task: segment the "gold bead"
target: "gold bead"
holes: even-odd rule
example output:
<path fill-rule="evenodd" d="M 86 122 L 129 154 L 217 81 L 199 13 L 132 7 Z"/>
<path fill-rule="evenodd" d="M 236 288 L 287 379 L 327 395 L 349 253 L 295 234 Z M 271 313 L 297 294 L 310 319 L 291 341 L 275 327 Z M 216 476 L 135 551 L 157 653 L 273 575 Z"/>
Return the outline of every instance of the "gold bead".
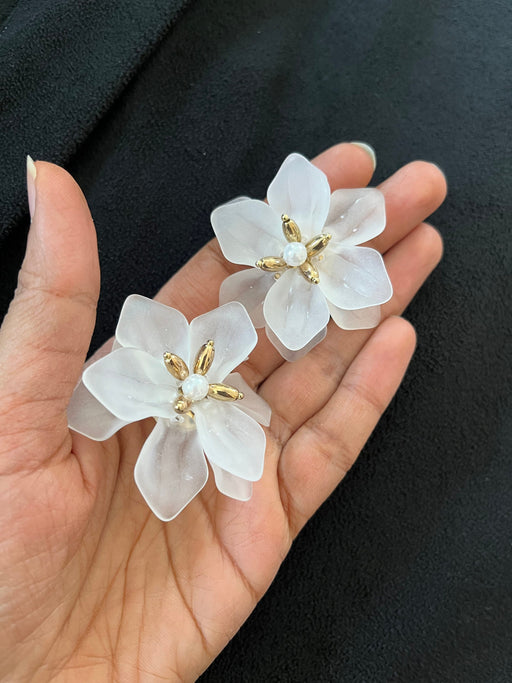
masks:
<path fill-rule="evenodd" d="M 170 374 L 174 377 L 179 380 L 183 380 L 187 378 L 189 373 L 188 368 L 185 362 L 178 356 L 172 353 L 167 352 L 163 354 L 164 362 Z"/>
<path fill-rule="evenodd" d="M 325 249 L 332 237 L 332 235 L 327 233 L 325 234 L 321 234 L 315 237 L 309 241 L 306 245 L 307 252 L 308 254 L 308 258 L 312 258 L 316 257 Z"/>
<path fill-rule="evenodd" d="M 301 232 L 297 224 L 286 214 L 282 214 L 281 218 L 282 222 L 282 227 L 284 235 L 288 242 L 301 242 L 302 238 L 301 236 Z"/>
<path fill-rule="evenodd" d="M 191 401 L 182 396 L 176 400 L 174 404 L 174 409 L 177 413 L 182 414 L 186 413 L 188 412 L 191 405 Z"/>
<path fill-rule="evenodd" d="M 195 362 L 194 369 L 194 373 L 202 375 L 206 374 L 210 368 L 213 362 L 215 353 L 213 340 L 208 340 L 206 344 L 203 345 L 197 355 Z"/>
<path fill-rule="evenodd" d="M 301 266 L 299 266 L 301 272 L 307 281 L 313 284 L 319 284 L 319 273 L 309 261 L 305 261 Z"/>
<path fill-rule="evenodd" d="M 283 258 L 277 257 L 268 256 L 258 260 L 255 265 L 262 270 L 268 272 L 275 272 L 286 268 L 287 265 Z"/>
<path fill-rule="evenodd" d="M 225 384 L 219 383 L 210 384 L 208 394 L 209 397 L 217 400 L 226 401 L 232 401 L 241 400 L 244 396 L 244 394 L 234 387 Z"/>

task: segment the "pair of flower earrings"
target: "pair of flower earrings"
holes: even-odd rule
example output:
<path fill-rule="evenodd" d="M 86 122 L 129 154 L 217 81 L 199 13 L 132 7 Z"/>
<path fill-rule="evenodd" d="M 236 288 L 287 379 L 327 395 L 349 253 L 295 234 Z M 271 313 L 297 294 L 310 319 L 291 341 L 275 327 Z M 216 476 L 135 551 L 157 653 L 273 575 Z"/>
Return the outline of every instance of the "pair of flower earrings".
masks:
<path fill-rule="evenodd" d="M 87 367 L 74 393 L 67 413 L 70 428 L 95 440 L 105 440 L 127 424 L 151 417 L 157 420 L 139 455 L 134 472 L 136 484 L 155 516 L 170 522 L 200 491 L 208 480 L 208 460 L 220 493 L 244 502 L 252 496 L 252 484 L 262 476 L 266 441 L 263 427 L 270 424 L 270 407 L 235 371 L 257 344 L 256 328 L 264 328 L 269 339 L 286 361 L 297 360 L 323 340 L 330 317 L 342 329 L 374 328 L 380 320 L 380 305 L 391 299 L 392 289 L 380 252 L 360 245 L 383 232 L 386 221 L 383 194 L 376 188 L 338 189 L 331 195 L 326 175 L 298 153 L 287 157 L 267 190 L 267 202 L 241 197 L 216 208 L 211 215 L 212 226 L 226 260 L 248 267 L 228 277 L 220 287 L 220 307 L 194 319 L 190 324 L 181 312 L 139 295 L 129 295 L 122 308 L 111 353 Z"/>

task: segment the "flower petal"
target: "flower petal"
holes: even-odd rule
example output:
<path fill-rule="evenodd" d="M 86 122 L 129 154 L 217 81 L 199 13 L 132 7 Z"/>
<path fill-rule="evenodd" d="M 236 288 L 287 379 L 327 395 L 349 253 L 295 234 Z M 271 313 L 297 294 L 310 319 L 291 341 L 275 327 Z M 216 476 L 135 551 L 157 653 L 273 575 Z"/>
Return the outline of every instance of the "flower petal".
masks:
<path fill-rule="evenodd" d="M 348 310 L 337 307 L 333 304 L 329 302 L 329 308 L 331 316 L 338 327 L 347 330 L 370 329 L 375 327 L 379 324 L 381 317 L 381 309 L 380 305 L 376 306 L 371 306 L 366 308 L 353 310 Z"/>
<path fill-rule="evenodd" d="M 301 359 L 303 357 L 323 340 L 327 333 L 327 327 L 323 328 L 311 341 L 302 348 L 296 351 L 292 351 L 283 345 L 275 334 L 267 327 L 264 329 L 269 340 L 284 359 L 289 362 L 294 362 Z"/>
<path fill-rule="evenodd" d="M 236 476 L 251 481 L 255 481 L 261 478 L 263 470 L 266 441 L 265 433 L 259 424 L 232 404 L 218 402 L 210 400 L 197 405 L 195 410 L 196 424 L 201 444 L 209 461 Z"/>
<path fill-rule="evenodd" d="M 328 249 L 334 249 L 338 243 L 344 246 L 358 245 L 371 239 L 378 235 L 384 230 L 386 223 L 385 204 L 384 195 L 377 188 L 361 188 L 359 189 L 338 189 L 332 195 L 330 201 L 330 207 L 324 231 L 333 235 Z"/>
<path fill-rule="evenodd" d="M 284 161 L 268 189 L 267 198 L 270 206 L 279 217 L 284 213 L 290 216 L 298 225 L 304 238 L 312 237 L 322 231 L 329 210 L 330 192 L 329 184 L 326 175 L 300 154 L 292 153 Z"/>
<path fill-rule="evenodd" d="M 239 373 L 232 373 L 225 380 L 227 384 L 233 386 L 243 392 L 244 398 L 237 402 L 236 407 L 254 419 L 259 423 L 268 427 L 271 419 L 271 408 L 264 399 L 251 388 Z"/>
<path fill-rule="evenodd" d="M 231 498 L 242 501 L 247 501 L 251 498 L 253 490 L 253 486 L 252 482 L 233 475 L 214 464 L 210 463 L 214 475 L 217 488 L 221 493 Z"/>
<path fill-rule="evenodd" d="M 282 224 L 279 216 L 264 201 L 249 199 L 226 203 L 216 208 L 211 215 L 211 223 L 225 258 L 233 263 L 254 266 L 257 260 L 266 256 L 280 256 L 286 241 L 282 232 Z"/>
<path fill-rule="evenodd" d="M 267 325 L 286 348 L 292 351 L 297 351 L 304 347 L 326 327 L 330 316 L 324 294 L 318 285 L 308 283 L 296 269 L 290 269 L 281 276 L 269 291 L 265 300 L 263 309 Z"/>
<path fill-rule="evenodd" d="M 257 334 L 245 308 L 239 302 L 231 302 L 194 319 L 190 325 L 190 353 L 189 366 L 192 371 L 196 355 L 202 345 L 210 339 L 214 341 L 215 355 L 213 363 L 207 374 L 209 383 L 222 382 L 232 370 L 245 360 L 257 343 Z"/>
<path fill-rule="evenodd" d="M 152 416 L 169 417 L 173 415 L 172 403 L 177 395 L 175 381 L 166 369 L 163 360 L 158 360 L 144 351 L 128 348 L 120 348 L 94 363 L 83 372 L 83 381 L 87 389 L 111 412 L 120 419 L 128 423 Z"/>
<path fill-rule="evenodd" d="M 359 309 L 384 303 L 392 297 L 392 286 L 386 271 L 381 254 L 373 249 L 365 247 L 342 247 L 338 253 L 330 253 L 326 254 L 322 267 L 319 286 L 327 299 L 337 307 L 349 310 Z"/>
<path fill-rule="evenodd" d="M 221 305 L 233 301 L 238 301 L 245 307 L 250 317 L 253 324 L 256 328 L 263 327 L 265 323 L 263 315 L 263 302 L 268 291 L 275 281 L 271 273 L 267 273 L 255 268 L 250 269 L 246 269 L 231 275 L 223 281 L 220 288 L 219 297 Z"/>
<path fill-rule="evenodd" d="M 102 441 L 109 438 L 120 429 L 127 424 L 115 416 L 104 407 L 89 391 L 85 386 L 81 380 L 74 391 L 71 398 L 67 411 L 68 422 L 69 428 L 96 441 Z"/>
<path fill-rule="evenodd" d="M 180 312 L 163 304 L 139 295 L 130 295 L 124 303 L 116 330 L 116 341 L 123 347 L 135 348 L 147 352 L 160 360 L 165 352 L 171 352 L 186 360 L 188 353 L 188 323 L 184 315 Z"/>
<path fill-rule="evenodd" d="M 134 471 L 135 482 L 148 505 L 157 517 L 163 521 L 169 521 L 176 517 L 191 500 L 200 492 L 208 479 L 208 469 L 196 429 L 184 429 L 180 424 L 167 420 L 159 419 L 140 452 Z"/>

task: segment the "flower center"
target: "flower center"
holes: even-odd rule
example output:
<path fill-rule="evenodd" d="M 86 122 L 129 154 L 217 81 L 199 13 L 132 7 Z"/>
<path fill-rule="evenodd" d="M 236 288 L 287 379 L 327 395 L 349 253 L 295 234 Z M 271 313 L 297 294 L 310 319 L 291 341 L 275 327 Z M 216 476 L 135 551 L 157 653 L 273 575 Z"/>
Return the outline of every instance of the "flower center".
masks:
<path fill-rule="evenodd" d="M 189 374 L 189 370 L 185 361 L 174 353 L 166 352 L 163 355 L 165 365 L 170 374 L 181 383 L 178 389 L 178 396 L 174 403 L 174 409 L 178 416 L 188 416 L 189 422 L 194 419 L 194 414 L 191 408 L 193 403 L 208 398 L 223 401 L 234 401 L 243 399 L 244 393 L 233 387 L 223 383 L 214 383 L 210 384 L 205 375 L 211 367 L 215 356 L 214 344 L 213 340 L 208 340 L 200 349 L 196 357 L 192 374 Z"/>
<path fill-rule="evenodd" d="M 311 284 L 319 284 L 319 273 L 316 266 L 316 261 L 320 261 L 324 258 L 322 253 L 331 239 L 332 235 L 327 233 L 320 233 L 304 244 L 299 226 L 287 214 L 281 216 L 283 233 L 287 241 L 281 257 L 269 256 L 261 258 L 255 263 L 256 267 L 266 272 L 274 273 L 274 278 L 278 279 L 288 268 L 297 268 L 304 278 Z"/>
<path fill-rule="evenodd" d="M 306 260 L 308 256 L 307 250 L 305 245 L 301 242 L 289 242 L 285 247 L 283 251 L 283 257 L 288 267 L 297 267 L 302 265 Z"/>
<path fill-rule="evenodd" d="M 195 373 L 188 376 L 184 381 L 181 387 L 182 393 L 185 398 L 191 401 L 199 401 L 207 396 L 209 388 L 209 383 L 205 376 Z"/>

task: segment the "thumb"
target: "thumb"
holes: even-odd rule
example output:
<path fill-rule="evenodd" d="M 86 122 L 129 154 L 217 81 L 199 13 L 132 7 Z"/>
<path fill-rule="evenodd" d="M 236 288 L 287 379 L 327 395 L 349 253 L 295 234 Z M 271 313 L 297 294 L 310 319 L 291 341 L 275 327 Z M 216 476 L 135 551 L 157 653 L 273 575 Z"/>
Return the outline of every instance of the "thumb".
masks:
<path fill-rule="evenodd" d="M 27 158 L 27 181 L 31 222 L 25 257 L 19 274 L 16 292 L 0 330 L 0 410 L 2 451 L 7 434 L 17 441 L 9 449 L 18 444 L 23 434 L 33 443 L 35 433 L 44 434 L 45 451 L 51 454 L 62 443 L 67 430 L 65 411 L 74 387 L 77 383 L 94 328 L 96 305 L 99 293 L 99 267 L 95 229 L 86 201 L 78 185 L 64 169 L 49 163 L 33 161 Z"/>

